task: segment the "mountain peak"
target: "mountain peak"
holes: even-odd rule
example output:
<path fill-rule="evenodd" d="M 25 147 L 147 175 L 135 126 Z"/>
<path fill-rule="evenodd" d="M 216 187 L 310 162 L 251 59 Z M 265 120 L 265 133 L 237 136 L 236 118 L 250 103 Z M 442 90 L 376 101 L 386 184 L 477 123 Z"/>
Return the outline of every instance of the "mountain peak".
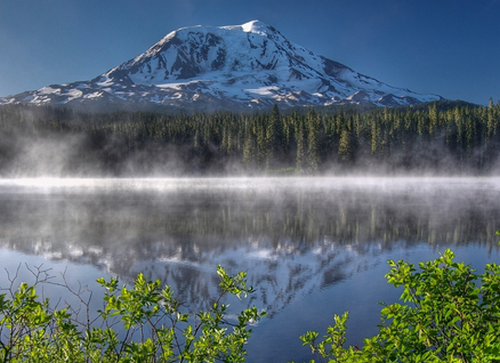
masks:
<path fill-rule="evenodd" d="M 263 35 L 276 31 L 273 27 L 270 26 L 259 20 L 255 19 L 246 23 L 238 25 L 218 26 L 214 26 L 198 25 L 182 27 L 167 34 L 159 43 L 164 43 L 169 40 L 181 34 L 181 36 L 186 34 L 193 33 L 200 33 L 205 34 L 210 33 L 220 35 L 224 35 L 224 33 L 228 31 L 232 32 L 237 31 L 241 31 L 245 33 L 253 33 Z"/>
<path fill-rule="evenodd" d="M 261 21 L 256 19 L 248 22 L 239 26 L 244 32 L 249 33 L 264 34 L 274 29 L 268 25 Z"/>
<path fill-rule="evenodd" d="M 268 26 L 257 19 L 256 19 L 241 25 L 243 31 L 248 32 L 258 32 L 260 31 L 262 27 L 266 27 Z"/>
<path fill-rule="evenodd" d="M 89 81 L 46 87 L 40 90 L 0 99 L 0 104 L 9 103 L 88 105 L 102 104 L 114 108 L 152 105 L 203 110 L 228 109 L 255 109 L 271 107 L 274 103 L 283 106 L 306 106 L 340 104 L 370 104 L 380 106 L 408 105 L 442 99 L 435 95 L 421 95 L 405 89 L 393 87 L 358 73 L 348 67 L 319 55 L 289 41 L 276 29 L 258 20 L 253 20 L 240 25 L 213 27 L 200 25 L 180 28 L 169 33 L 145 52 Z"/>

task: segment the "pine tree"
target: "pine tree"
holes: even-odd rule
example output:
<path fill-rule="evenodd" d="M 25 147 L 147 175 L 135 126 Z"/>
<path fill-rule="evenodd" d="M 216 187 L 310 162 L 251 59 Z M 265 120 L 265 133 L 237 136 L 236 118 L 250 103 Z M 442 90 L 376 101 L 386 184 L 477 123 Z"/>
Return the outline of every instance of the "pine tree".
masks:
<path fill-rule="evenodd" d="M 317 113 L 311 110 L 307 113 L 307 135 L 308 147 L 307 151 L 308 159 L 308 168 L 310 172 L 315 173 L 318 169 L 320 161 L 320 130 L 319 119 Z"/>
<path fill-rule="evenodd" d="M 296 152 L 296 169 L 299 174 L 304 172 L 306 153 L 305 127 L 303 119 L 298 119 L 296 124 L 295 131 L 295 138 L 297 147 Z"/>
<path fill-rule="evenodd" d="M 283 160 L 284 142 L 283 124 L 281 118 L 278 106 L 275 103 L 269 116 L 266 129 L 266 169 L 270 170 L 273 169 L 279 168 L 279 163 Z"/>
<path fill-rule="evenodd" d="M 251 168 L 255 167 L 256 163 L 257 151 L 256 140 L 254 135 L 252 131 L 252 128 L 248 122 L 245 124 L 245 128 L 243 146 L 243 150 L 242 161 L 243 165 L 247 167 L 247 168 Z"/>
<path fill-rule="evenodd" d="M 351 161 L 352 156 L 351 151 L 351 136 L 349 130 L 345 127 L 341 132 L 339 143 L 338 153 L 340 157 L 342 162 L 347 162 Z"/>

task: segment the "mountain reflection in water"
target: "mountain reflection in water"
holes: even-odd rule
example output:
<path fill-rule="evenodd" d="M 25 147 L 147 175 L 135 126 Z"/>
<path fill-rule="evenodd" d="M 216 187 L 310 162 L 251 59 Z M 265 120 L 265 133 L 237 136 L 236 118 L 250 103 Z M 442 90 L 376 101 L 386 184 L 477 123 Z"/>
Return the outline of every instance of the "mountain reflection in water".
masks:
<path fill-rule="evenodd" d="M 180 299 L 196 309 L 207 308 L 216 294 L 217 284 L 214 267 L 219 263 L 231 272 L 248 271 L 249 282 L 258 290 L 247 302 L 267 310 L 272 319 L 293 302 L 306 301 L 310 295 L 323 291 L 377 265 L 386 263 L 377 256 L 386 257 L 426 245 L 431 259 L 446 247 L 471 245 L 496 256 L 498 252 L 495 231 L 500 228 L 500 178 L 280 178 L 256 179 L 84 179 L 0 180 L 0 248 L 48 259 L 95 266 L 106 274 L 118 275 L 122 280 L 131 281 L 140 271 L 150 278 L 159 278 L 173 287 Z M 301 346 L 298 340 L 290 344 Z"/>

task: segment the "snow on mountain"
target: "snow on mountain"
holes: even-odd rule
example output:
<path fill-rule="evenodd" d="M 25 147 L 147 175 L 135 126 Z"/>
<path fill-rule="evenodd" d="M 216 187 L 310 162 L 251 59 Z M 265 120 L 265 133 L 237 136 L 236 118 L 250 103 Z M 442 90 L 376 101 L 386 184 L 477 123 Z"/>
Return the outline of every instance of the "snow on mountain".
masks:
<path fill-rule="evenodd" d="M 181 28 L 170 33 L 143 53 L 89 81 L 58 85 L 51 85 L 38 90 L 0 98 L 0 104 L 13 103 L 48 105 L 95 106 L 100 109 L 127 108 L 154 106 L 170 106 L 183 109 L 210 110 L 223 109 L 239 110 L 266 108 L 276 103 L 281 106 L 307 106 L 341 104 L 358 104 L 384 106 L 411 105 L 442 99 L 438 95 L 420 94 L 404 89 L 393 87 L 357 72 L 344 65 L 316 54 L 287 40 L 278 30 L 257 20 L 241 25 L 216 27 L 198 26 Z"/>

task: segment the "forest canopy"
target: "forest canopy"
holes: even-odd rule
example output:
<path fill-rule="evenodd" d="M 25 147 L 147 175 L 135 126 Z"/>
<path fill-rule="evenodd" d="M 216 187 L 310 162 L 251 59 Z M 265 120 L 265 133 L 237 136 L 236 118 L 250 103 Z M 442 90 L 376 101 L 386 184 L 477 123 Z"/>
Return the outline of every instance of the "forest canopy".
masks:
<path fill-rule="evenodd" d="M 500 105 L 476 106 L 464 103 L 441 101 L 415 107 L 395 108 L 352 108 L 319 109 L 310 108 L 281 111 L 276 105 L 270 112 L 250 113 L 218 112 L 214 113 L 171 114 L 151 112 L 133 112 L 93 113 L 41 106 L 6 105 L 0 106 L 0 175 L 4 177 L 33 176 L 139 176 L 222 175 L 340 175 L 351 173 L 370 173 L 387 175 L 424 173 L 446 175 L 491 174 L 497 171 L 500 141 Z"/>

